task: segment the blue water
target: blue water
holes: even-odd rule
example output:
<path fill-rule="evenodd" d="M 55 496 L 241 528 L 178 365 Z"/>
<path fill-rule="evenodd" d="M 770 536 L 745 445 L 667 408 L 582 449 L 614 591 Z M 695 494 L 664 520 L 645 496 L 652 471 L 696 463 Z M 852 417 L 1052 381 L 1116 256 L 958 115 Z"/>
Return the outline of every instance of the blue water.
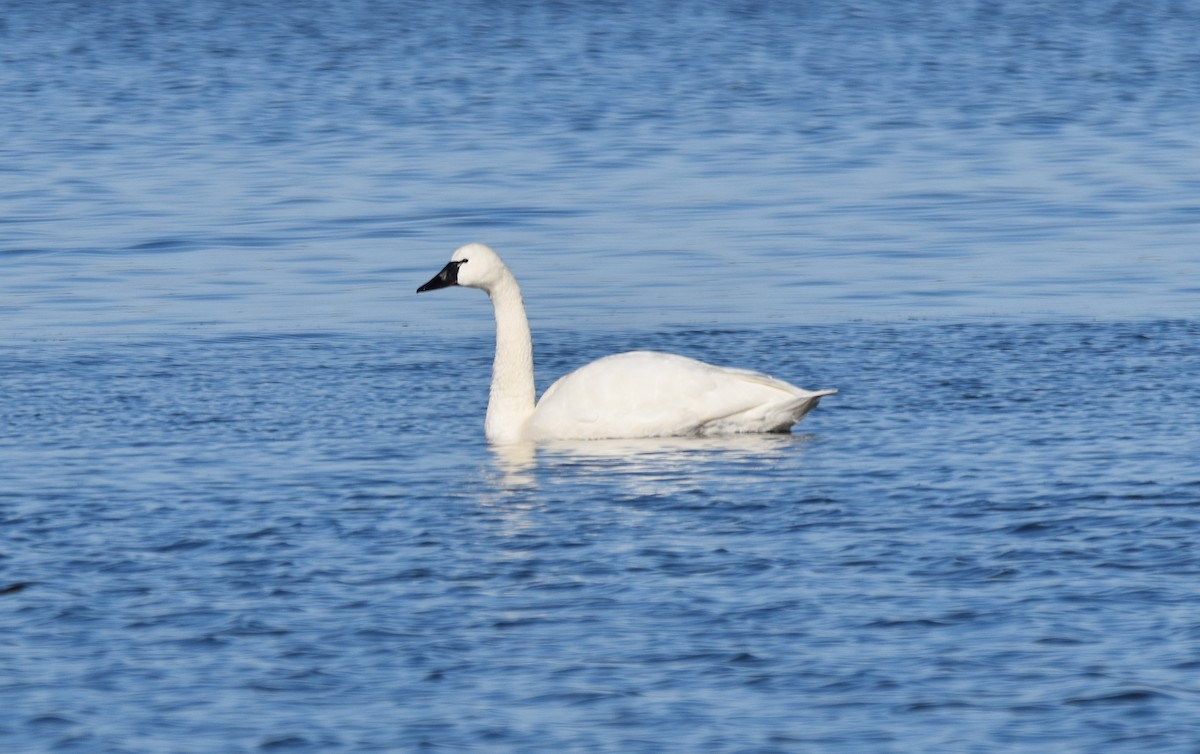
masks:
<path fill-rule="evenodd" d="M 1195 753 L 1200 745 L 1200 430 L 1200 318 L 1200 3 L 902 3 L 263 2 L 9 2 L 0 16 L 0 695 L 0 752 L 32 752 L 1115 752 Z M 486 299 L 474 290 L 413 294 L 467 240 L 497 246 L 522 281 L 536 340 L 539 389 L 567 370 L 613 351 L 650 347 L 768 372 L 810 388 L 839 388 L 789 436 L 555 444 L 498 451 L 482 441 L 493 327 Z"/>

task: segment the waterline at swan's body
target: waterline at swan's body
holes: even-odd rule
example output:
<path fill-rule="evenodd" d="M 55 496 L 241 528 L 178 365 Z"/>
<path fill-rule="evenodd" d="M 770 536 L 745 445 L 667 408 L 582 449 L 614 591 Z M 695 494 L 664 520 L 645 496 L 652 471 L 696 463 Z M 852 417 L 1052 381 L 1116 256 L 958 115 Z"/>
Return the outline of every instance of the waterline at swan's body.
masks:
<path fill-rule="evenodd" d="M 468 244 L 455 251 L 449 264 L 417 292 L 458 285 L 481 288 L 489 294 L 495 310 L 497 334 L 493 376 L 485 427 L 486 439 L 495 443 L 565 439 L 597 439 L 726 434 L 754 432 L 786 432 L 832 390 L 808 391 L 756 372 L 712 365 L 675 354 L 641 351 L 603 357 L 557 380 L 535 404 L 532 340 L 520 290 L 509 268 L 493 250 L 483 244 Z"/>

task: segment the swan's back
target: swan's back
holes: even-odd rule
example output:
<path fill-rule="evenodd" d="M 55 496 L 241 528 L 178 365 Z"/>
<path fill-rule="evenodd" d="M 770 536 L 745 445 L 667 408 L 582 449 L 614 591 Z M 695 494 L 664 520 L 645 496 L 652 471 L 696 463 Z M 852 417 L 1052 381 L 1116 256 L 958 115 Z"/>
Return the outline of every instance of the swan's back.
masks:
<path fill-rule="evenodd" d="M 820 397 L 837 391 L 808 391 L 754 371 L 716 366 L 674 354 L 638 351 L 608 356 L 591 363 L 559 379 L 543 394 L 525 431 L 530 439 L 589 439 L 719 434 L 745 432 L 785 432 L 817 404 Z"/>

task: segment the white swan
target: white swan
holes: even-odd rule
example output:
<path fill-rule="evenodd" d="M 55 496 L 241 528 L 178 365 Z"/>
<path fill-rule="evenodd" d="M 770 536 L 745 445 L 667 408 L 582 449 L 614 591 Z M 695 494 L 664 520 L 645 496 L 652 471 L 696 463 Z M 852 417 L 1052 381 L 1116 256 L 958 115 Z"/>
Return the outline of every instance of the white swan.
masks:
<path fill-rule="evenodd" d="M 484 432 L 489 442 L 502 444 L 526 441 L 607 439 L 741 433 L 786 432 L 832 390 L 808 391 L 756 372 L 717 366 L 678 355 L 657 352 L 637 351 L 607 356 L 582 367 L 554 382 L 535 405 L 532 339 L 520 290 L 513 273 L 491 247 L 473 242 L 454 251 L 451 261 L 417 293 L 456 285 L 479 288 L 487 292 L 493 304 L 496 324 L 496 350 Z"/>

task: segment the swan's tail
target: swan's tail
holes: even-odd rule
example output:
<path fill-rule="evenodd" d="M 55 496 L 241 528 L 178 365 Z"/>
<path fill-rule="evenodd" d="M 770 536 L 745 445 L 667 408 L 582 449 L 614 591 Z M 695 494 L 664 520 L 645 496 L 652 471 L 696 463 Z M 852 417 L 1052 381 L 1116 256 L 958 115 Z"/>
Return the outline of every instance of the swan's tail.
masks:
<path fill-rule="evenodd" d="M 827 390 L 809 391 L 805 391 L 806 395 L 799 396 L 793 405 L 804 407 L 803 413 L 798 414 L 798 417 L 802 416 L 809 411 L 817 406 L 821 398 L 828 395 L 837 394 L 837 389 L 825 389 Z"/>
<path fill-rule="evenodd" d="M 770 431 L 781 432 L 788 432 L 793 425 L 801 421 L 805 415 L 817 407 L 821 398 L 828 395 L 837 394 L 836 388 L 814 391 L 803 391 L 804 395 L 799 396 L 796 400 L 790 402 L 783 407 L 781 420 L 778 426 Z"/>

